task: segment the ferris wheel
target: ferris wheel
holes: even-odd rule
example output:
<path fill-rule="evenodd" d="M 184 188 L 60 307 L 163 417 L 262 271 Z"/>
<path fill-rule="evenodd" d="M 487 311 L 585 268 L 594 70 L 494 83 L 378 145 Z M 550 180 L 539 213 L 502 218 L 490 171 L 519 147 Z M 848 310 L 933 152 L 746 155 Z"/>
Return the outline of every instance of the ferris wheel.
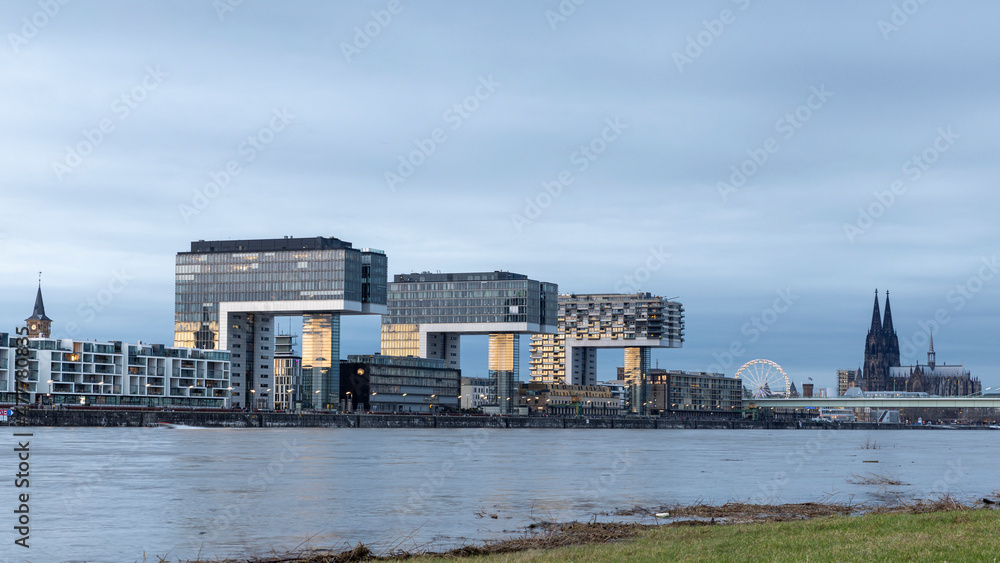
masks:
<path fill-rule="evenodd" d="M 791 388 L 789 378 L 780 365 L 772 361 L 764 359 L 756 359 L 746 363 L 740 367 L 735 376 L 737 378 L 743 380 L 745 394 L 753 398 L 783 397 L 788 398 L 791 394 Z"/>

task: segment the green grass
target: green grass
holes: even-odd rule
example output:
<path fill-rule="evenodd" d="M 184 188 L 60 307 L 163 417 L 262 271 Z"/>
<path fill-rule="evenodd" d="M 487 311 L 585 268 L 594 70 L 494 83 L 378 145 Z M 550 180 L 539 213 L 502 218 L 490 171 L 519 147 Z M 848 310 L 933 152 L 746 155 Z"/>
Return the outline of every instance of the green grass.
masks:
<path fill-rule="evenodd" d="M 636 538 L 615 543 L 545 550 L 537 550 L 469 558 L 470 561 L 495 562 L 549 562 L 562 561 L 587 562 L 644 561 L 739 561 L 800 562 L 895 561 L 1000 562 L 1000 510 L 966 510 L 951 512 L 869 515 L 861 517 L 837 516 L 804 521 L 705 526 L 672 526 L 655 529 Z M 416 562 L 441 562 L 440 558 L 422 557 L 409 560 Z"/>

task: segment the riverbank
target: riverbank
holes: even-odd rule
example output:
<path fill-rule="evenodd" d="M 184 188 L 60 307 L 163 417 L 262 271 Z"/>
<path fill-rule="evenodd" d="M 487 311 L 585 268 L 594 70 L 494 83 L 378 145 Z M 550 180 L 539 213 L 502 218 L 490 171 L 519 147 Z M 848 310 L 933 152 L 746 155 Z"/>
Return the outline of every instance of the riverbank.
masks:
<path fill-rule="evenodd" d="M 948 498 L 934 502 L 869 508 L 810 503 L 773 506 L 730 503 L 722 506 L 674 507 L 669 514 L 672 521 L 664 525 L 613 523 L 538 524 L 517 538 L 437 553 L 374 553 L 362 544 L 339 553 L 317 552 L 238 560 L 256 563 L 337 563 L 402 560 L 418 563 L 438 562 L 442 559 L 485 562 L 638 561 L 744 561 L 755 557 L 770 561 L 849 561 L 853 560 L 924 561 L 993 561 L 1000 548 L 1000 539 L 995 532 L 1000 522 L 1000 513 L 989 504 L 965 505 Z"/>
<path fill-rule="evenodd" d="M 448 415 L 404 415 L 297 413 L 271 413 L 232 411 L 171 411 L 83 408 L 31 409 L 24 415 L 26 426 L 57 427 L 146 427 L 166 424 L 217 428 L 505 428 L 542 429 L 546 428 L 615 429 L 843 429 L 870 430 L 932 429 L 941 427 L 856 422 L 844 423 L 826 423 L 773 420 L 723 419 L 601 417 L 551 417 Z M 990 429 L 986 426 L 957 425 L 947 429 Z"/>

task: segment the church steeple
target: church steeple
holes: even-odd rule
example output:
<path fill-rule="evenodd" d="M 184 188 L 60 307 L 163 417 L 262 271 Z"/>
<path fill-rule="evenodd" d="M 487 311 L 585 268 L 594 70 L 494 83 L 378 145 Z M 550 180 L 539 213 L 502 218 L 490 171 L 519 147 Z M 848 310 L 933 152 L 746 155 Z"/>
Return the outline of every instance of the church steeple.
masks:
<path fill-rule="evenodd" d="M 875 295 L 872 323 L 869 331 L 873 333 L 882 331 L 880 308 L 879 305 L 877 288 L 876 290 Z"/>
<path fill-rule="evenodd" d="M 931 331 L 930 336 L 930 341 L 928 355 L 928 365 L 932 371 L 935 367 L 936 363 L 936 355 L 934 350 L 933 341 L 933 335 Z"/>
<path fill-rule="evenodd" d="M 41 275 L 39 272 L 39 284 L 37 292 L 32 316 L 24 320 L 27 324 L 29 338 L 50 338 L 52 320 L 45 315 L 44 304 L 40 284 L 40 279 Z"/>
<path fill-rule="evenodd" d="M 889 293 L 887 289 L 886 294 L 885 314 L 882 329 L 887 335 L 891 335 L 895 332 L 893 326 L 889 297 Z"/>

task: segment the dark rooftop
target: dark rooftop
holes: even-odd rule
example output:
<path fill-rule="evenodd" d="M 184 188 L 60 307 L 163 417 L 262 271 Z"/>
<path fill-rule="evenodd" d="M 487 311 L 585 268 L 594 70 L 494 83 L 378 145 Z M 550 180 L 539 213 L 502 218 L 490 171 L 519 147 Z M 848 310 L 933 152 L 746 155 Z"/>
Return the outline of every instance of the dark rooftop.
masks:
<path fill-rule="evenodd" d="M 400 274 L 394 275 L 394 283 L 431 282 L 470 281 L 528 280 L 526 275 L 500 271 L 493 272 L 463 273 L 434 273 L 426 272 L 422 273 Z"/>
<path fill-rule="evenodd" d="M 219 240 L 215 241 L 209 241 L 201 240 L 191 243 L 191 253 L 223 253 L 291 250 L 310 250 L 329 249 L 352 248 L 351 243 L 332 237 L 324 237 L 319 236 L 308 238 L 299 238 L 287 237 L 276 239 Z"/>

